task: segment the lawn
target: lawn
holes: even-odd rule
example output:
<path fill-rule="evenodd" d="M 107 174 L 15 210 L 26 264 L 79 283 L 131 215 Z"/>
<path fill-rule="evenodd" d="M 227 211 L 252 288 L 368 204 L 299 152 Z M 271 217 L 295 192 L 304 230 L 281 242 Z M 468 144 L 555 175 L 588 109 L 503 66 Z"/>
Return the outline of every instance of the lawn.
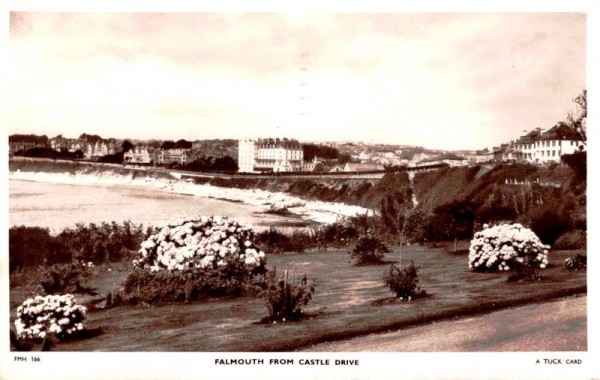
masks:
<path fill-rule="evenodd" d="M 486 312 L 511 306 L 538 302 L 567 295 L 586 292 L 586 271 L 571 272 L 564 269 L 564 260 L 575 251 L 555 251 L 550 253 L 551 265 L 542 272 L 544 279 L 537 282 L 507 282 L 508 273 L 475 273 L 468 269 L 466 251 L 454 253 L 444 248 L 431 248 L 420 246 L 403 247 L 402 264 L 409 264 L 411 259 L 420 267 L 419 284 L 430 296 L 408 302 L 395 301 L 391 292 L 383 285 L 382 278 L 390 263 L 400 259 L 399 247 L 394 248 L 386 257 L 388 264 L 372 266 L 353 266 L 345 250 L 268 256 L 268 268 L 275 268 L 280 275 L 285 269 L 298 278 L 305 274 L 316 281 L 316 291 L 306 310 L 312 317 L 303 321 L 272 324 L 257 323 L 268 313 L 263 300 L 250 298 L 237 298 L 185 304 L 165 304 L 158 306 L 135 306 L 89 311 L 86 327 L 91 329 L 102 328 L 103 333 L 93 338 L 61 342 L 54 349 L 61 351 L 196 351 L 203 352 L 226 351 L 292 351 L 321 342 L 339 340 L 376 332 L 383 332 L 450 318 Z M 112 290 L 126 277 L 126 273 L 115 270 L 101 274 L 90 281 L 90 285 L 98 287 L 102 293 Z M 11 305 L 15 306 L 23 295 L 23 289 L 11 289 Z M 11 311 L 11 328 L 15 313 L 15 307 Z"/>

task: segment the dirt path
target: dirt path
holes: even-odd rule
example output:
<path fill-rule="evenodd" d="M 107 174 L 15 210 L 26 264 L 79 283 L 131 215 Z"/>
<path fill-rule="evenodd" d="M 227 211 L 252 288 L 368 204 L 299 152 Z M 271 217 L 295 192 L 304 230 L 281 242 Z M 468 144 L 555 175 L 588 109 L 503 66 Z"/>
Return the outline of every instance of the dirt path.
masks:
<path fill-rule="evenodd" d="M 426 352 L 527 351 L 587 351 L 587 321 L 586 310 L 587 296 L 579 296 L 541 304 L 536 304 L 499 311 L 479 316 L 440 322 L 414 328 L 381 334 L 375 334 L 339 342 L 318 344 L 304 351 L 325 352 L 355 352 L 359 351 L 382 352 Z"/>

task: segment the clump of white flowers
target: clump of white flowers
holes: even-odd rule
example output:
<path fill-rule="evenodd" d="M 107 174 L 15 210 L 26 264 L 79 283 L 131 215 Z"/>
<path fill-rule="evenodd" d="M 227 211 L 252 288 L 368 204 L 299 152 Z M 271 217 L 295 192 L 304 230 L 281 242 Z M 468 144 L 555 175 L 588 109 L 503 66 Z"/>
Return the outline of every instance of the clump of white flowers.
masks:
<path fill-rule="evenodd" d="M 51 334 L 59 338 L 65 337 L 83 329 L 83 322 L 86 317 L 87 309 L 83 306 L 77 304 L 73 295 L 69 294 L 59 295 L 37 296 L 26 300 L 17 309 L 17 318 L 15 321 L 17 336 L 22 339 L 42 339 Z"/>
<path fill-rule="evenodd" d="M 182 270 L 190 268 L 198 268 L 210 270 L 225 266 L 229 263 L 242 263 L 249 271 L 266 264 L 265 253 L 256 247 L 252 240 L 254 233 L 250 228 L 244 227 L 237 222 L 224 217 L 209 217 L 203 216 L 198 219 L 186 220 L 169 224 L 143 242 L 139 251 L 141 257 L 133 262 L 135 266 L 141 268 L 148 268 L 154 272 L 161 270 Z"/>
<path fill-rule="evenodd" d="M 536 266 L 543 269 L 548 265 L 548 254 L 550 249 L 550 245 L 544 245 L 533 231 L 524 227 L 520 224 L 503 224 L 491 226 L 485 223 L 482 231 L 475 233 L 474 238 L 472 239 L 469 251 L 469 268 L 479 270 L 510 270 L 511 266 L 520 265 L 527 265 Z"/>

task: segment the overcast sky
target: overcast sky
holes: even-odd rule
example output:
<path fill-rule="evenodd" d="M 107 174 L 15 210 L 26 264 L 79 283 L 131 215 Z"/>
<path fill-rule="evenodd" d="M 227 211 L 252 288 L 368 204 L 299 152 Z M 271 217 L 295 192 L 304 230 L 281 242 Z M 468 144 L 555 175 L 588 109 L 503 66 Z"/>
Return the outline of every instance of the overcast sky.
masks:
<path fill-rule="evenodd" d="M 342 140 L 406 144 L 445 149 L 477 149 L 506 142 L 534 128 L 550 128 L 575 107 L 571 100 L 586 87 L 586 17 L 581 14 L 552 13 L 512 14 L 156 14 L 39 13 L 10 13 L 9 133 L 29 133 L 77 137 L 83 132 L 107 137 L 142 139 L 179 139 L 287 137 L 303 141 Z"/>

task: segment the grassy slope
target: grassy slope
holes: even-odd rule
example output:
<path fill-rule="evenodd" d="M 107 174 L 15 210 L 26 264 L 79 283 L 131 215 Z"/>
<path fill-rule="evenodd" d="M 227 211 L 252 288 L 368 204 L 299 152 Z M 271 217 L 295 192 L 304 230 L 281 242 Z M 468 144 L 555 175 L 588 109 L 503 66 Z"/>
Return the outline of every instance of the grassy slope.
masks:
<path fill-rule="evenodd" d="M 280 273 L 286 269 L 292 270 L 299 277 L 305 274 L 317 281 L 316 293 L 307 310 L 319 316 L 300 322 L 263 325 L 256 323 L 267 313 L 263 300 L 251 299 L 216 300 L 203 303 L 183 304 L 169 304 L 153 307 L 125 307 L 89 312 L 88 328 L 104 327 L 104 334 L 91 339 L 61 343 L 56 349 L 73 351 L 288 351 L 325 341 L 333 341 L 375 332 L 380 332 L 463 315 L 470 315 L 519 304 L 529 303 L 586 291 L 586 271 L 568 272 L 563 267 L 564 259 L 573 252 L 559 251 L 550 253 L 553 265 L 542 272 L 548 279 L 533 283 L 506 283 L 507 273 L 475 273 L 467 269 L 467 255 L 448 253 L 444 248 L 432 249 L 418 246 L 404 247 L 402 258 L 404 264 L 412 260 L 421 267 L 420 286 L 432 295 L 424 299 L 408 302 L 392 302 L 377 306 L 378 302 L 390 300 L 391 294 L 380 281 L 387 266 L 352 266 L 345 251 L 315 252 L 297 255 L 269 256 L 268 263 Z M 123 277 L 123 273 L 113 273 L 107 277 L 100 277 L 92 285 L 102 287 L 102 293 L 112 289 Z M 398 261 L 400 253 L 398 247 L 385 257 L 391 261 Z M 11 289 L 12 304 L 19 293 L 19 289 Z"/>
<path fill-rule="evenodd" d="M 433 209 L 439 206 L 450 202 L 456 199 L 464 198 L 467 191 L 467 186 L 475 180 L 475 176 L 479 170 L 478 168 L 442 168 L 440 170 L 415 174 L 414 182 L 414 192 L 419 203 Z"/>
<path fill-rule="evenodd" d="M 416 174 L 414 182 L 414 190 L 420 206 L 426 211 L 435 210 L 436 207 L 456 201 L 472 201 L 478 209 L 485 204 L 497 204 L 514 208 L 519 216 L 519 220 L 528 223 L 532 214 L 544 204 L 554 204 L 570 213 L 576 214 L 580 218 L 585 218 L 586 206 L 585 184 L 573 184 L 574 174 L 570 168 L 561 166 L 539 167 L 528 165 L 509 165 L 495 167 L 490 170 L 482 170 L 478 168 L 447 168 L 436 171 Z M 505 184 L 507 180 L 551 182 L 559 184 L 561 188 L 545 187 L 529 187 L 509 185 Z"/>
<path fill-rule="evenodd" d="M 420 203 L 431 204 L 433 209 L 441 205 L 449 203 L 455 200 L 472 200 L 476 202 L 483 202 L 495 189 L 501 188 L 508 193 L 519 187 L 505 185 L 505 180 L 525 180 L 534 181 L 538 179 L 545 182 L 550 181 L 560 183 L 564 188 L 568 188 L 573 178 L 573 173 L 569 168 L 557 166 L 549 168 L 526 165 L 511 165 L 497 167 L 485 172 L 481 171 L 479 167 L 469 168 L 447 168 L 432 172 L 418 173 L 415 177 L 414 183 L 415 193 Z"/>

